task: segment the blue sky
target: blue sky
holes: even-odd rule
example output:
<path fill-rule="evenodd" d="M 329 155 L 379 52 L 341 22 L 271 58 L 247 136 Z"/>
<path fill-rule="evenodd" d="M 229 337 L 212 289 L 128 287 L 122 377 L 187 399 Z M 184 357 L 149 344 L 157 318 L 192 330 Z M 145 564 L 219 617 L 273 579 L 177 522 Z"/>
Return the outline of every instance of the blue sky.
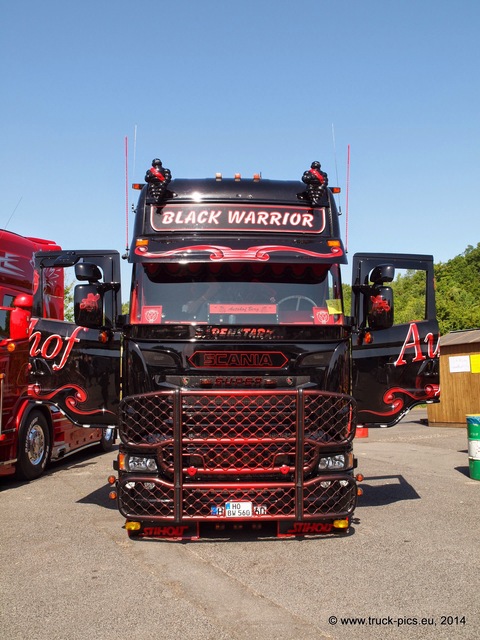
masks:
<path fill-rule="evenodd" d="M 3 3 L 0 31 L 2 100 L 0 104 L 1 123 L 0 226 L 22 234 L 50 238 L 67 248 L 102 248 L 126 250 L 124 137 L 129 141 L 129 182 L 142 180 L 152 158 L 159 156 L 177 177 L 231 176 L 236 171 L 247 177 L 260 170 L 265 178 L 297 179 L 316 158 L 343 191 L 340 197 L 350 259 L 356 251 L 432 253 L 436 262 L 445 262 L 480 242 L 480 220 L 478 200 L 480 138 L 479 63 L 480 3 L 476 0 L 364 0 L 243 0 L 239 2 L 212 0 L 139 3 L 134 0 L 31 1 Z M 348 144 L 351 152 L 348 224 L 346 217 L 346 172 Z M 136 192 L 129 191 L 130 204 L 136 199 Z"/>

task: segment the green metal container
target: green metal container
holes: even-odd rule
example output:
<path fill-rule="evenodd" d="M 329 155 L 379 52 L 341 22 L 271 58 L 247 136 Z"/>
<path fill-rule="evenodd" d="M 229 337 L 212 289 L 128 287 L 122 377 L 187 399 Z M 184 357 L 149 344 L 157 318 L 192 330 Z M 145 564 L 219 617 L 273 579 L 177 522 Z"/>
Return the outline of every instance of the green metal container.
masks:
<path fill-rule="evenodd" d="M 476 480 L 480 480 L 480 415 L 467 415 L 468 446 L 469 464 L 470 477 Z"/>

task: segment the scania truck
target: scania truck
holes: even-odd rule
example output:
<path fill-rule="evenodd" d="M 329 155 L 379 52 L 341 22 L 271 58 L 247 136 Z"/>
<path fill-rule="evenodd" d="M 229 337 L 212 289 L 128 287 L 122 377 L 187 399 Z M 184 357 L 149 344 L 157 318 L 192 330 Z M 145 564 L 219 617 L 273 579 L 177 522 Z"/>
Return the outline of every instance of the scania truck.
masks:
<path fill-rule="evenodd" d="M 33 295 L 38 293 L 39 277 L 34 268 L 34 255 L 36 251 L 53 252 L 61 251 L 60 245 L 48 240 L 21 236 L 6 230 L 0 230 L 0 476 L 15 474 L 22 480 L 33 480 L 42 474 L 50 460 L 56 460 L 87 446 L 98 445 L 107 451 L 113 446 L 114 430 L 94 429 L 86 430 L 73 424 L 54 403 L 37 403 L 29 394 L 29 376 L 41 377 L 45 371 L 49 357 L 55 352 L 60 353 L 63 337 L 46 334 L 43 343 L 39 338 L 38 328 L 45 320 L 49 323 L 62 323 L 64 316 L 64 273 L 62 268 L 47 268 L 43 270 L 42 279 L 41 303 L 37 308 L 37 315 L 32 317 Z"/>
<path fill-rule="evenodd" d="M 120 314 L 119 252 L 74 251 L 37 255 L 38 271 L 66 266 L 75 270 L 75 326 L 71 331 L 67 366 L 57 367 L 62 354 L 47 350 L 53 376 L 36 379 L 35 394 L 39 402 L 48 396 L 77 424 L 118 427 L 120 442 L 111 489 L 130 537 L 195 539 L 207 532 L 240 528 L 282 536 L 344 533 L 349 530 L 360 490 L 353 445 L 357 424 L 394 426 L 415 404 L 438 401 L 438 327 L 436 323 L 432 255 L 358 253 L 352 260 L 351 310 L 346 310 L 341 275 L 347 258 L 341 235 L 335 192 L 316 162 L 297 180 L 267 180 L 263 176 L 201 179 L 173 178 L 157 158 L 140 188 L 129 259 L 132 265 L 129 315 Z M 405 272 L 422 279 L 424 299 L 419 313 L 408 322 L 396 322 L 394 291 L 395 274 Z M 93 381 L 73 385 L 67 371 L 86 357 L 107 372 L 104 394 Z"/>

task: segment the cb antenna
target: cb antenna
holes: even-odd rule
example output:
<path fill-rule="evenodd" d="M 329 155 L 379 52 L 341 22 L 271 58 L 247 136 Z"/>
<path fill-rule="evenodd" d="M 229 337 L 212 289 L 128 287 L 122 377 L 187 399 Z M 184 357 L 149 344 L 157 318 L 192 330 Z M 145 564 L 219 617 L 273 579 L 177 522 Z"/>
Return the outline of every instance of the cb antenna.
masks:
<path fill-rule="evenodd" d="M 128 138 L 129 137 L 125 136 L 125 197 L 126 219 L 126 253 L 122 257 L 127 260 L 129 251 L 128 243 L 129 238 L 128 219 L 129 212 L 128 195 Z"/>
<path fill-rule="evenodd" d="M 348 227 L 349 205 L 349 194 L 350 172 L 350 144 L 348 144 L 347 149 L 347 166 L 346 189 L 346 222 L 345 251 L 348 252 Z"/>
<path fill-rule="evenodd" d="M 334 156 L 334 160 L 336 176 L 336 183 L 339 187 L 339 180 L 338 173 L 337 160 L 336 145 L 335 136 L 334 125 L 332 122 L 332 136 L 333 144 Z M 342 215 L 341 198 L 339 194 L 339 204 L 338 211 L 339 215 Z"/>
<path fill-rule="evenodd" d="M 23 196 L 22 195 L 14 208 L 7 221 L 5 225 L 5 230 L 6 230 L 12 219 L 21 202 L 23 198 Z"/>
<path fill-rule="evenodd" d="M 136 161 L 136 157 L 137 137 L 137 125 L 135 125 L 134 128 L 134 140 L 133 159 L 133 171 L 132 175 L 134 176 L 134 181 L 135 179 Z"/>

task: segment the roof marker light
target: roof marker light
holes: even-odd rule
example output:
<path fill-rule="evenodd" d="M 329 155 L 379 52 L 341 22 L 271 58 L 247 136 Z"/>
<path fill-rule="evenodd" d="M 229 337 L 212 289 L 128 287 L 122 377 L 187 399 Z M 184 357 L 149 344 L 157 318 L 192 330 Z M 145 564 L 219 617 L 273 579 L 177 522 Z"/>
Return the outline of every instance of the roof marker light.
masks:
<path fill-rule="evenodd" d="M 259 182 L 261 179 L 261 173 L 257 173 L 253 175 L 253 181 L 255 182 Z"/>
<path fill-rule="evenodd" d="M 234 176 L 235 181 L 240 181 L 241 179 L 241 174 L 239 173 L 235 173 Z"/>
<path fill-rule="evenodd" d="M 221 181 L 222 179 L 222 175 L 221 173 L 217 173 L 215 174 L 215 178 L 217 181 Z"/>

